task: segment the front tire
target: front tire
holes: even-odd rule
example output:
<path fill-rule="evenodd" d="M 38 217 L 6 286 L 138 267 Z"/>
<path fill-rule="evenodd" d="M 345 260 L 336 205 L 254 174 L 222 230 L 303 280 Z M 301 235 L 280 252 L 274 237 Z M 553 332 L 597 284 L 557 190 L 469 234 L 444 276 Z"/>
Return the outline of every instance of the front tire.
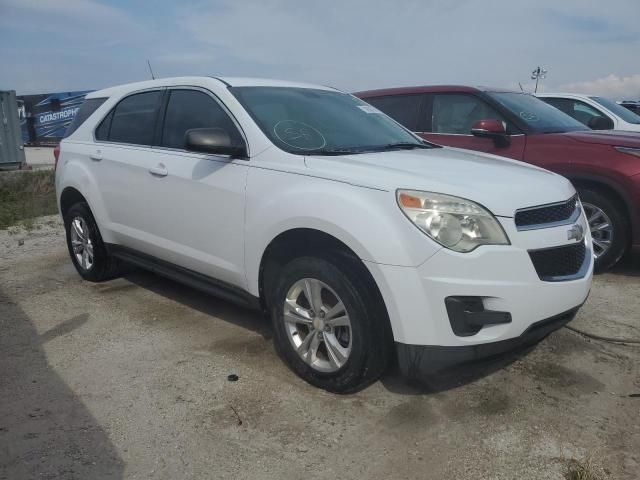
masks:
<path fill-rule="evenodd" d="M 622 210 L 621 206 L 599 191 L 585 188 L 579 188 L 578 193 L 587 217 L 592 236 L 595 260 L 594 268 L 595 272 L 602 272 L 614 266 L 624 255 L 628 247 L 628 221 Z"/>
<path fill-rule="evenodd" d="M 119 274 L 119 262 L 109 254 L 105 246 L 94 218 L 87 203 L 79 202 L 70 207 L 64 216 L 64 222 L 66 234 L 67 247 L 74 266 L 83 279 L 93 282 L 99 282 L 111 279 Z"/>
<path fill-rule="evenodd" d="M 359 390 L 378 379 L 387 368 L 391 354 L 391 342 L 388 336 L 388 319 L 384 307 L 370 284 L 352 263 L 343 259 L 305 256 L 297 258 L 284 265 L 274 278 L 276 285 L 270 291 L 270 311 L 274 328 L 274 340 L 277 351 L 293 371 L 312 385 L 336 393 L 347 393 Z"/>

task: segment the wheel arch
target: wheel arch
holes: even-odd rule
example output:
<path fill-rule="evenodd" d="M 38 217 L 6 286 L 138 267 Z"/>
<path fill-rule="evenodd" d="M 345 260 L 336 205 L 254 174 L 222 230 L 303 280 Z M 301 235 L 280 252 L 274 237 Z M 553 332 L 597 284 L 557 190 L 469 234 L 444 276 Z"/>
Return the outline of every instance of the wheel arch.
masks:
<path fill-rule="evenodd" d="M 624 209 L 624 213 L 631 231 L 630 240 L 638 234 L 638 230 L 640 226 L 635 224 L 634 220 L 637 214 L 636 209 L 622 186 L 611 180 L 597 176 L 587 175 L 567 175 L 567 177 L 572 183 L 576 189 L 585 188 L 596 190 L 605 194 Z"/>
<path fill-rule="evenodd" d="M 64 217 L 66 213 L 73 204 L 80 202 L 84 202 L 88 204 L 87 200 L 80 191 L 73 187 L 67 185 L 63 190 L 60 196 L 59 205 L 60 214 Z"/>
<path fill-rule="evenodd" d="M 265 271 L 273 267 L 284 264 L 294 258 L 304 255 L 330 253 L 342 256 L 348 261 L 366 268 L 359 255 L 345 242 L 335 236 L 318 229 L 306 227 L 297 227 L 284 230 L 271 239 L 261 255 L 258 271 L 258 290 L 262 300 L 264 293 Z"/>
<path fill-rule="evenodd" d="M 305 255 L 312 255 L 337 257 L 346 264 L 350 265 L 372 290 L 373 295 L 380 308 L 384 309 L 388 334 L 392 337 L 391 313 L 374 275 L 352 248 L 339 238 L 325 232 L 311 228 L 293 228 L 281 232 L 270 241 L 261 258 L 258 274 L 258 289 L 261 307 L 266 313 L 268 309 L 268 300 L 265 289 L 265 285 L 274 280 L 278 269 L 294 258 Z"/>

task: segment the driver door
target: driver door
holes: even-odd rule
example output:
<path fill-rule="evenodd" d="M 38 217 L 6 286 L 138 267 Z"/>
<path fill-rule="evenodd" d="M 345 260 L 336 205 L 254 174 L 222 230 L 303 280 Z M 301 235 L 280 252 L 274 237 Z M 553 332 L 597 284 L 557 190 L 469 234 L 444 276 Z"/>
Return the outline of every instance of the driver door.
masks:
<path fill-rule="evenodd" d="M 146 178 L 145 199 L 147 213 L 151 218 L 149 235 L 156 256 L 171 263 L 239 287 L 245 288 L 244 261 L 244 212 L 246 179 L 248 171 L 248 161 L 227 156 L 188 151 L 185 145 L 186 130 L 197 128 L 219 128 L 227 132 L 234 142 L 246 142 L 223 104 L 209 92 L 198 88 L 177 87 L 167 89 L 161 116 L 163 120 L 156 143 L 151 149 L 153 160 Z"/>
<path fill-rule="evenodd" d="M 425 110 L 428 120 L 424 124 L 426 131 L 416 132 L 425 140 L 442 145 L 467 149 L 503 156 L 522 161 L 524 155 L 525 141 L 525 136 L 521 134 L 515 134 L 514 130 L 503 116 L 479 97 L 466 93 L 437 93 L 428 95 Z M 488 120 L 488 119 L 501 121 L 505 125 L 510 141 L 509 146 L 497 145 L 492 139 L 477 137 L 471 134 L 472 125 L 479 120 Z"/>

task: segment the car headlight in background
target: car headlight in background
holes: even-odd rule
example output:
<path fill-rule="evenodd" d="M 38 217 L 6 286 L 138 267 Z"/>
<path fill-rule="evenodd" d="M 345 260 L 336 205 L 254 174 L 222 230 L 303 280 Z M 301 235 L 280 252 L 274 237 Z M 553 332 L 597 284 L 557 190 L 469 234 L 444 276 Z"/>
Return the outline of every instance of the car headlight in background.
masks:
<path fill-rule="evenodd" d="M 458 252 L 469 252 L 481 245 L 506 245 L 510 243 L 502 227 L 493 215 L 483 207 L 469 200 L 457 197 L 436 193 L 407 190 L 397 190 L 397 203 L 406 216 L 420 229 L 434 240 L 445 247 Z"/>

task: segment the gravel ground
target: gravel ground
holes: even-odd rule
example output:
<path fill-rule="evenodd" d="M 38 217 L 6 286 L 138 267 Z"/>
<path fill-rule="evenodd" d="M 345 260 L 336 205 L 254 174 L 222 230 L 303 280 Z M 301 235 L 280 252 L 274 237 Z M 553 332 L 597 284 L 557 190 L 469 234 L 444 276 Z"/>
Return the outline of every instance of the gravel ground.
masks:
<path fill-rule="evenodd" d="M 57 217 L 43 217 L 31 232 L 20 230 L 0 231 L 0 479 L 52 479 L 149 478 L 160 479 L 223 478 L 244 479 L 355 478 L 562 479 L 569 459 L 592 455 L 614 479 L 636 479 L 640 470 L 640 399 L 631 394 L 640 394 L 640 347 L 594 341 L 563 328 L 530 351 L 484 366 L 433 379 L 424 387 L 409 386 L 394 372 L 357 395 L 337 396 L 315 389 L 295 377 L 277 357 L 272 346 L 270 327 L 260 316 L 142 271 L 100 285 L 81 281 L 67 257 L 62 229 Z M 615 272 L 597 277 L 589 300 L 571 325 L 607 336 L 640 337 L 640 266 L 630 261 Z M 240 376 L 237 382 L 227 381 L 229 373 Z"/>

